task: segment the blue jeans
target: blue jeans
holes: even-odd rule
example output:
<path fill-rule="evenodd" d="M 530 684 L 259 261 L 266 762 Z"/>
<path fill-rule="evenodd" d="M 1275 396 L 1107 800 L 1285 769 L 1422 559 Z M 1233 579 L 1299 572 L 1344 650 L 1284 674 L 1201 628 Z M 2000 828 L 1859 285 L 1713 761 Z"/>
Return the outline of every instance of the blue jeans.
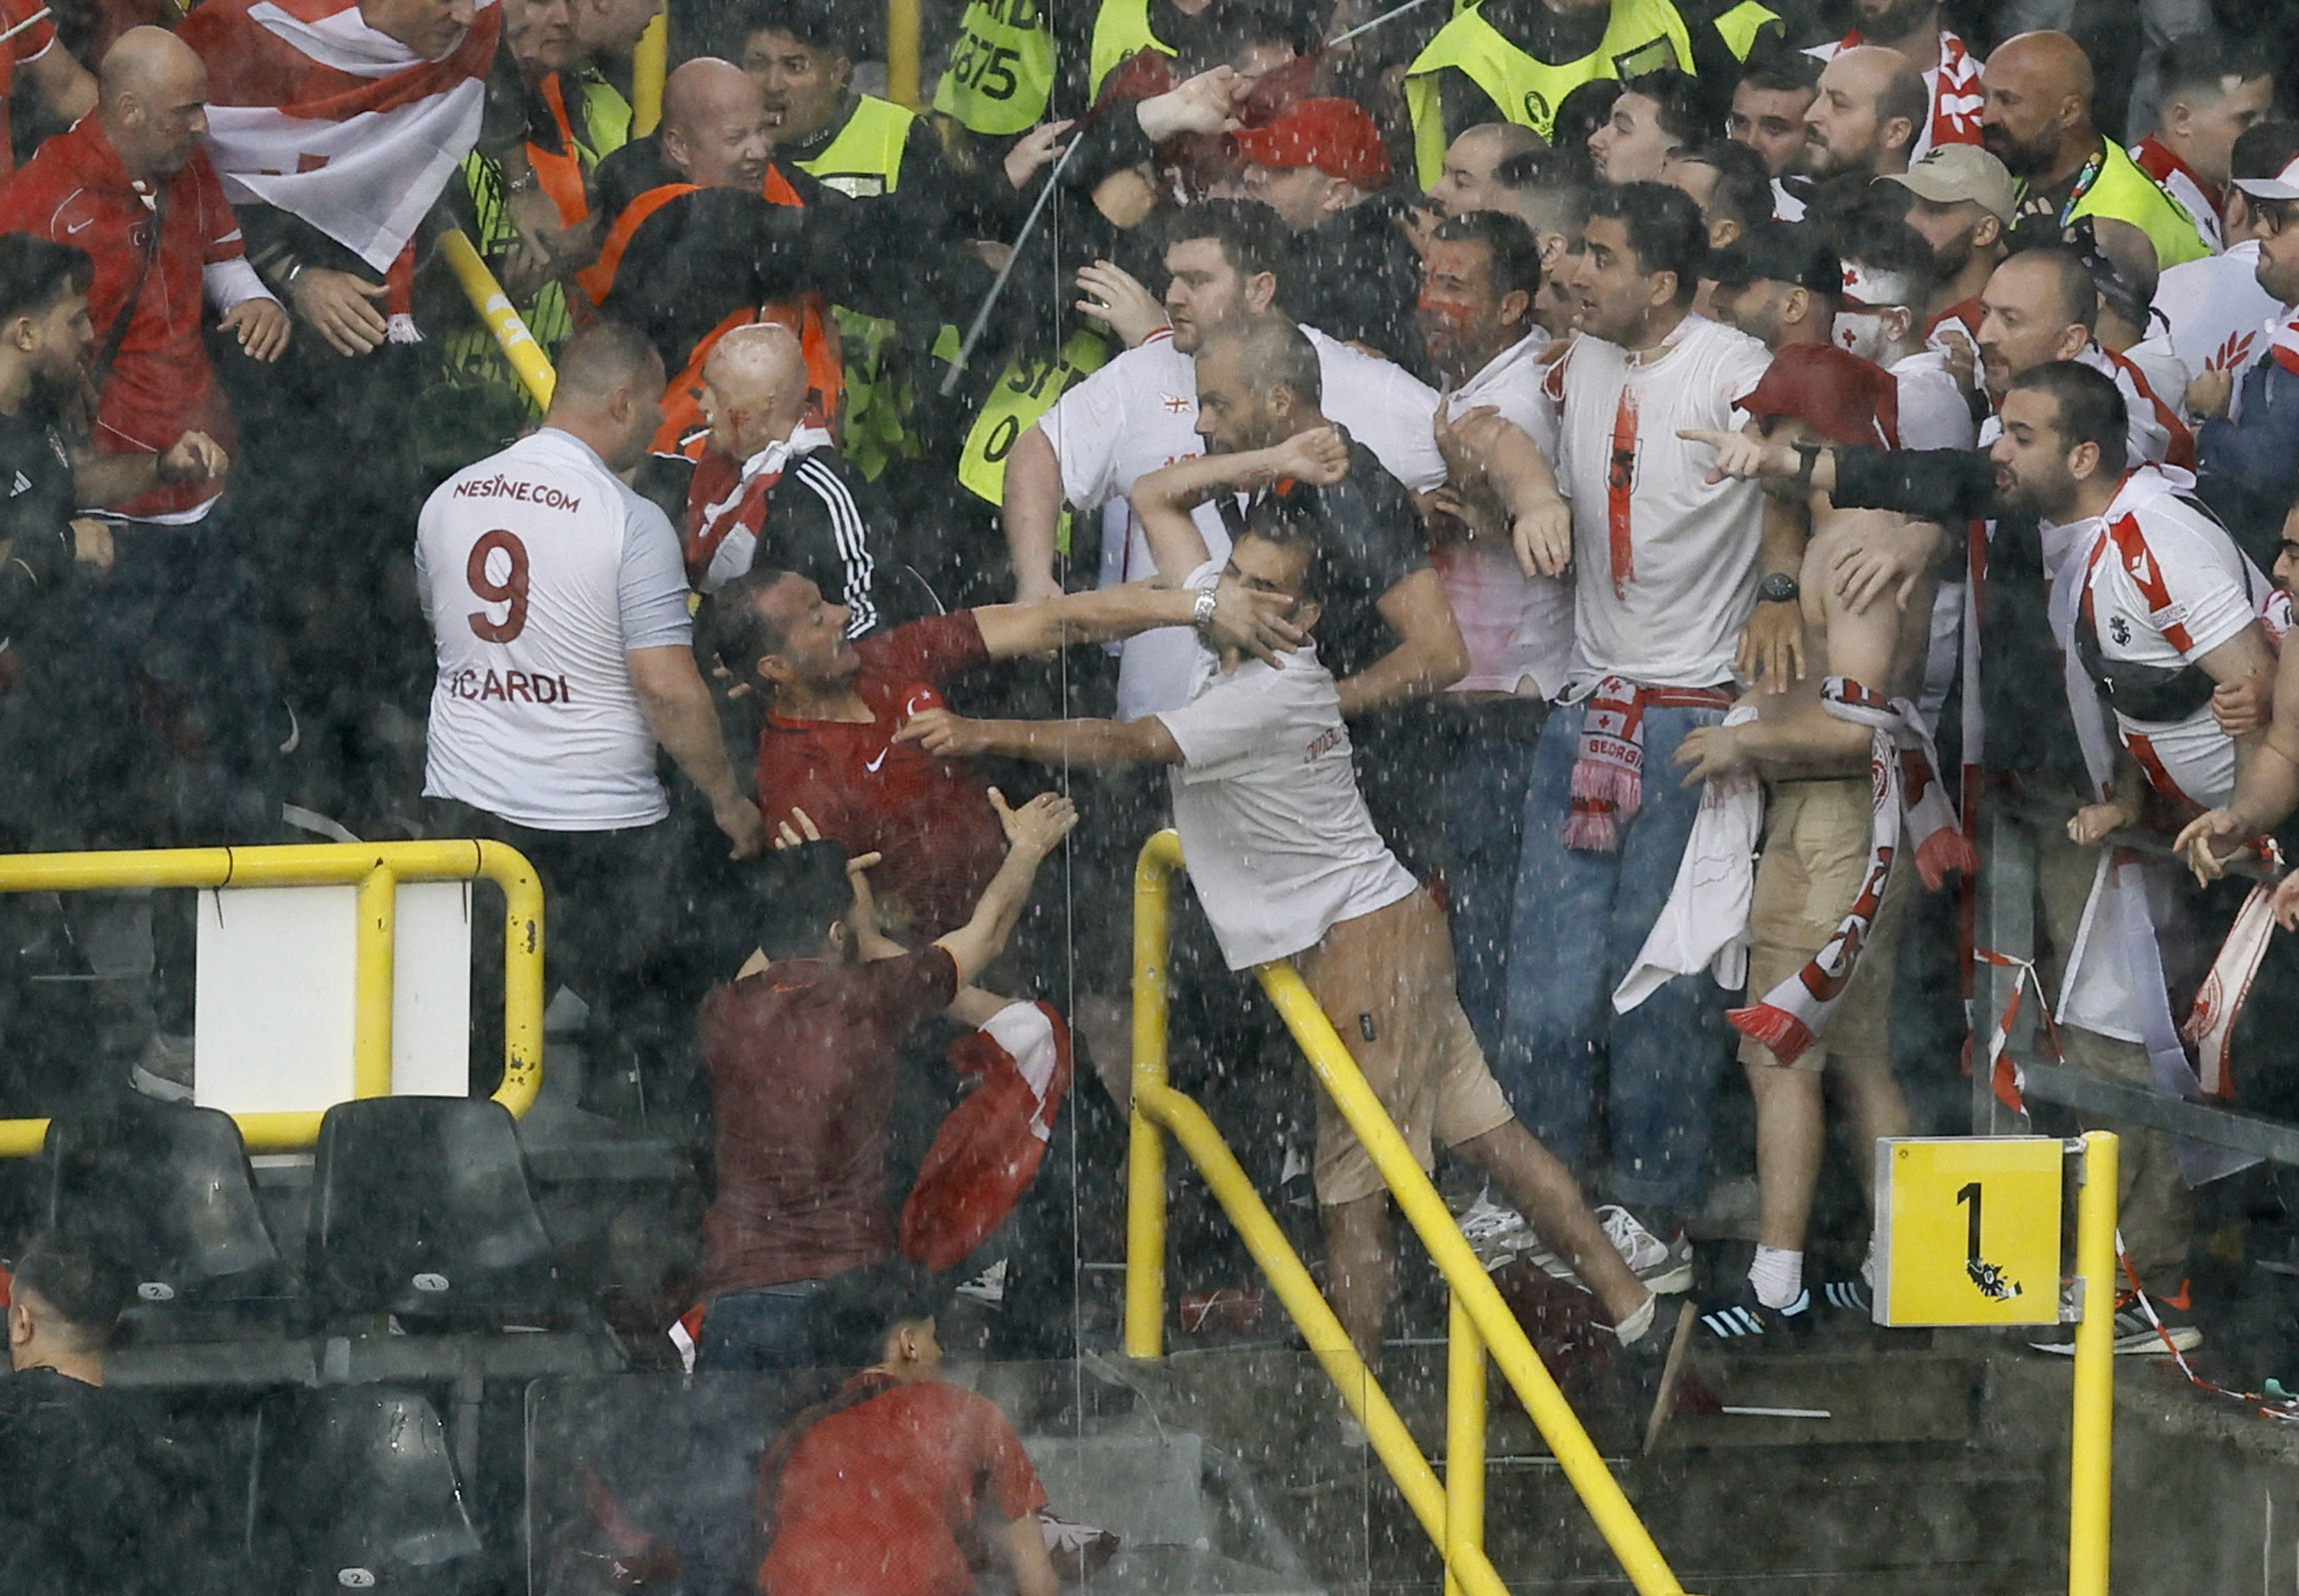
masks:
<path fill-rule="evenodd" d="M 1609 1000 L 1667 900 L 1698 808 L 1700 791 L 1684 789 L 1670 759 L 1687 731 L 1722 720 L 1715 711 L 1654 708 L 1644 712 L 1642 805 L 1621 826 L 1617 852 L 1568 849 L 1563 838 L 1584 706 L 1557 706 L 1542 731 L 1526 789 L 1507 973 L 1508 1028 L 1493 1069 L 1521 1120 L 1563 1161 L 1583 1168 L 1597 1088 L 1605 1086 L 1609 1158 L 1602 1184 L 1608 1196 L 1629 1205 L 1695 1206 L 1700 1201 L 1714 1092 L 1729 1042 L 1725 995 L 1705 973 L 1673 979 L 1627 1014 L 1614 1014 Z"/>
<path fill-rule="evenodd" d="M 1511 924 L 1521 848 L 1524 797 L 1536 743 L 1528 732 L 1513 736 L 1479 728 L 1474 711 L 1450 749 L 1451 758 L 1442 778 L 1444 860 L 1459 1000 L 1488 1059 L 1497 1055 L 1504 1032 L 1507 1004 L 1506 974 L 1511 943 Z"/>
<path fill-rule="evenodd" d="M 823 1279 L 803 1279 L 724 1294 L 710 1302 L 697 1346 L 696 1371 L 759 1371 L 807 1369 L 817 1365 L 807 1327 L 807 1305 L 826 1283 Z"/>

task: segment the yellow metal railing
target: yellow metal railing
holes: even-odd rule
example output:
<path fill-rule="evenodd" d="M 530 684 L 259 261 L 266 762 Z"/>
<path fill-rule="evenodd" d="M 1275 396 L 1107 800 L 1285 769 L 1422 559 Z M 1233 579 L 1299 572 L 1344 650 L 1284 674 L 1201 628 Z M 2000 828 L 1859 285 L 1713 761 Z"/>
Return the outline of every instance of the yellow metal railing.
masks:
<path fill-rule="evenodd" d="M 1177 834 L 1167 829 L 1150 838 L 1139 855 L 1135 886 L 1135 992 L 1126 1332 L 1128 1354 L 1145 1359 L 1162 1356 L 1165 1285 L 1165 1135 L 1181 1143 L 1364 1431 L 1369 1444 L 1445 1561 L 1448 1596 L 1505 1596 L 1482 1545 L 1487 1352 L 1513 1389 L 1640 1596 L 1682 1596 L 1680 1585 L 1450 1214 L 1290 961 L 1261 965 L 1257 974 L 1321 1083 L 1361 1142 L 1451 1288 L 1445 1477 L 1441 1483 L 1211 1122 L 1195 1102 L 1166 1083 L 1169 877 L 1184 866 Z"/>
<path fill-rule="evenodd" d="M 667 9 L 652 20 L 642 35 L 634 52 L 631 135 L 634 139 L 654 134 L 660 124 L 664 86 L 668 75 L 669 27 Z"/>
<path fill-rule="evenodd" d="M 924 109 L 921 78 L 921 11 L 919 0 L 888 0 L 887 22 L 888 94 L 891 100 L 915 110 Z"/>
<path fill-rule="evenodd" d="M 548 411 L 555 389 L 555 370 L 550 360 L 467 235 L 459 229 L 449 229 L 441 238 L 442 254 L 470 303 L 480 316 L 517 377 L 541 410 Z"/>
<path fill-rule="evenodd" d="M 544 996 L 544 893 L 534 867 L 517 850 L 495 841 L 445 840 L 0 855 L 0 892 L 337 885 L 357 886 L 353 1097 L 389 1096 L 393 1081 L 394 961 L 398 882 L 491 879 L 505 891 L 504 1078 L 494 1097 L 515 1115 L 525 1115 L 541 1088 Z M 235 1117 L 251 1150 L 305 1148 L 317 1142 L 322 1111 L 239 1113 Z M 0 1120 L 0 1158 L 39 1153 L 49 1122 L 44 1119 Z"/>

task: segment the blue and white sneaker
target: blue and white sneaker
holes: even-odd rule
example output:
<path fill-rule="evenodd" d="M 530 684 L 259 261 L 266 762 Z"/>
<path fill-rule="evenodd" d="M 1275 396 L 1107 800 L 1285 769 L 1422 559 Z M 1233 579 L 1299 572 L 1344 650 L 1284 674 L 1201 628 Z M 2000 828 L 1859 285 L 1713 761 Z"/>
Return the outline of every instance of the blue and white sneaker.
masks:
<path fill-rule="evenodd" d="M 1821 1301 L 1830 1309 L 1871 1321 L 1873 1314 L 1872 1297 L 1865 1281 L 1856 1275 L 1851 1278 L 1827 1281 L 1822 1288 Z"/>
<path fill-rule="evenodd" d="M 1698 1321 L 1704 1335 L 1715 1341 L 1743 1347 L 1776 1347 L 1798 1341 L 1810 1333 L 1813 1325 L 1812 1298 L 1809 1289 L 1800 1291 L 1798 1297 L 1785 1308 L 1775 1309 L 1761 1304 L 1752 1287 L 1743 1282 L 1737 1295 L 1702 1312 Z"/>

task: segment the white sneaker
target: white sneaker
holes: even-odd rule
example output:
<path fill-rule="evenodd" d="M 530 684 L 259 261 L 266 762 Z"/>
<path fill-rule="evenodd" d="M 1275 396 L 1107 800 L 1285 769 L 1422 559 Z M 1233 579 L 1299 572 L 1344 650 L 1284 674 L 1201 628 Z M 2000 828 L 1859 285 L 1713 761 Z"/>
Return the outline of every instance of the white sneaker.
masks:
<path fill-rule="evenodd" d="M 1458 1216 L 1459 1227 L 1480 1262 L 1489 1272 L 1500 1267 L 1514 1256 L 1545 1251 L 1529 1224 L 1518 1211 L 1497 1201 L 1486 1191 L 1466 1210 Z"/>
<path fill-rule="evenodd" d="M 1688 1291 L 1693 1282 L 1693 1258 L 1690 1243 L 1681 1233 L 1666 1243 L 1643 1227 L 1626 1208 L 1618 1205 L 1606 1205 L 1595 1210 L 1608 1238 L 1631 1270 L 1646 1287 L 1658 1295 Z"/>
<path fill-rule="evenodd" d="M 1690 1243 L 1680 1234 L 1673 1243 L 1662 1243 L 1619 1205 L 1605 1205 L 1595 1210 L 1610 1243 L 1648 1290 L 1661 1295 L 1687 1291 L 1693 1283 L 1693 1261 Z M 1543 1242 L 1526 1226 L 1524 1233 L 1528 1240 L 1512 1249 L 1552 1277 L 1585 1286 L 1571 1266 Z M 1508 1210 L 1520 1226 L 1526 1222 Z M 1464 1233 L 1469 1216 L 1463 1215 Z"/>

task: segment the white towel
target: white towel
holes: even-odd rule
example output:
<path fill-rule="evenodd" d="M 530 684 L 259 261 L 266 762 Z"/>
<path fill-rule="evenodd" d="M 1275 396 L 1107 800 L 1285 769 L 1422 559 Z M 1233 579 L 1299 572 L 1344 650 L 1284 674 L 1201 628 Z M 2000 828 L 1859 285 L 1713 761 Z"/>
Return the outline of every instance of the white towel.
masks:
<path fill-rule="evenodd" d="M 1629 1012 L 1673 976 L 1709 969 L 1722 988 L 1738 992 L 1745 984 L 1755 858 L 1761 835 L 1763 800 L 1760 783 L 1750 772 L 1708 781 L 1667 902 L 1611 999 L 1616 1012 Z M 1744 724 L 1757 718 L 1752 707 L 1731 710 L 1722 725 Z"/>

